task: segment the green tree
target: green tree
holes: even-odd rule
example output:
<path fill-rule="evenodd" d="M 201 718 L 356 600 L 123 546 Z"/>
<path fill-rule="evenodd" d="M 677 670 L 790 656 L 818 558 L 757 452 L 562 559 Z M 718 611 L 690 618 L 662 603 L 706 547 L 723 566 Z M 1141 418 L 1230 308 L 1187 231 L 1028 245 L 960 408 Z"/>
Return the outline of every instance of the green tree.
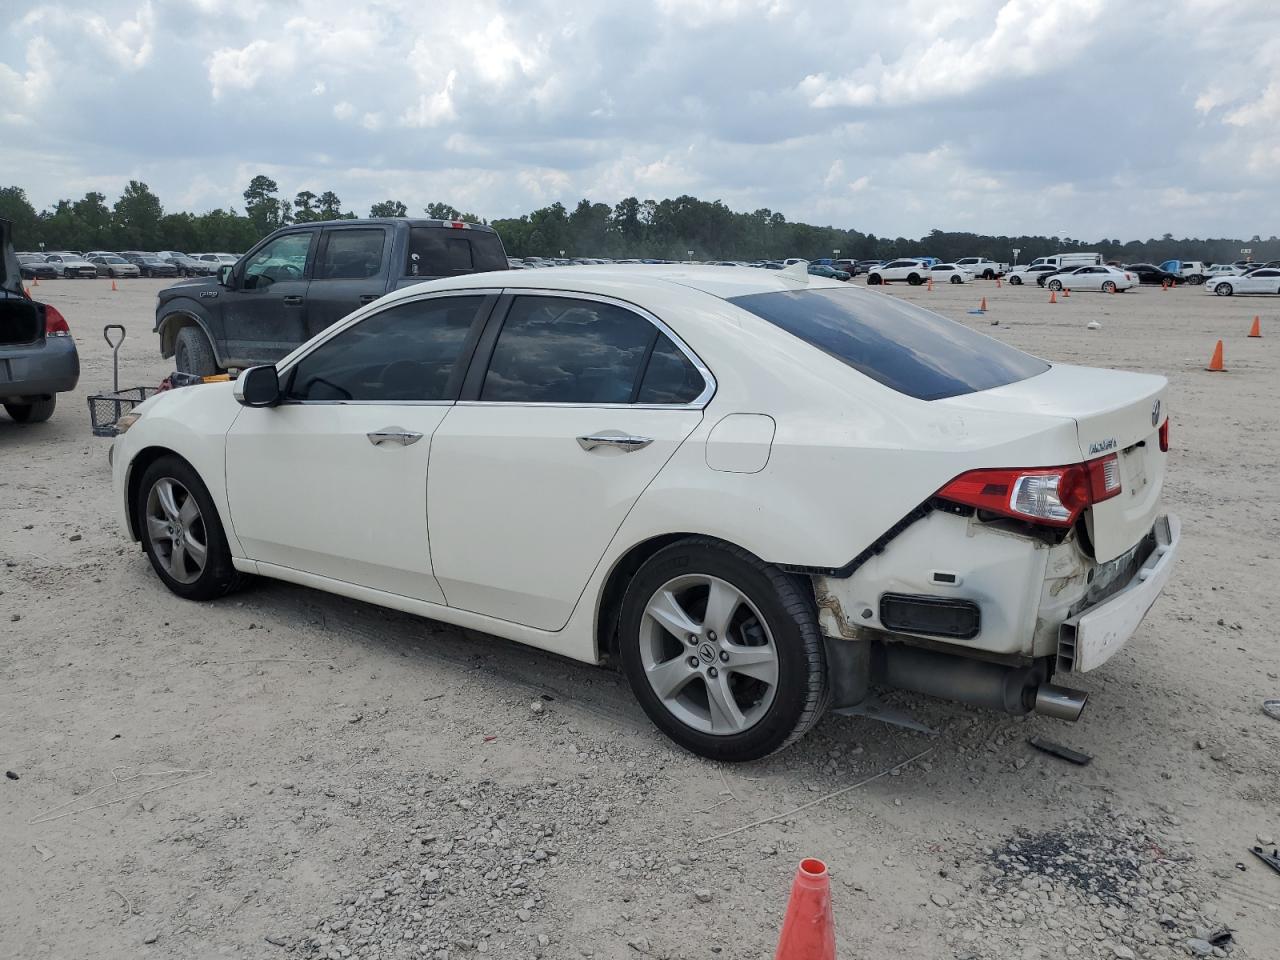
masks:
<path fill-rule="evenodd" d="M 36 250 L 41 239 L 39 215 L 27 198 L 23 188 L 16 186 L 0 187 L 0 218 L 10 221 L 13 226 L 13 240 L 17 249 L 27 249 Z"/>
<path fill-rule="evenodd" d="M 277 182 L 264 175 L 260 174 L 253 178 L 243 194 L 246 205 L 246 213 L 260 233 L 265 234 L 281 226 L 282 221 L 280 201 L 277 197 L 278 187 Z"/>
<path fill-rule="evenodd" d="M 325 191 L 318 198 L 318 219 L 328 220 L 342 218 L 341 201 L 334 191 Z"/>
<path fill-rule="evenodd" d="M 370 210 L 369 217 L 407 217 L 407 207 L 403 202 L 391 200 L 386 200 L 372 204 Z"/>
<path fill-rule="evenodd" d="M 309 190 L 304 190 L 297 193 L 294 200 L 294 216 L 295 222 L 303 223 L 320 219 L 316 206 L 317 200 L 317 195 Z"/>
<path fill-rule="evenodd" d="M 164 211 L 159 199 L 144 183 L 131 179 L 114 206 L 113 213 L 113 233 L 117 243 L 126 249 L 155 249 L 159 238 L 159 225 Z"/>
<path fill-rule="evenodd" d="M 458 220 L 462 216 L 461 212 L 451 205 L 443 202 L 431 202 L 426 206 L 425 211 L 428 218 L 442 220 Z"/>
<path fill-rule="evenodd" d="M 86 250 L 110 249 L 114 244 L 112 213 L 105 203 L 105 195 L 98 192 L 88 192 L 82 199 L 72 204 L 72 211 L 77 224 L 76 248 Z"/>

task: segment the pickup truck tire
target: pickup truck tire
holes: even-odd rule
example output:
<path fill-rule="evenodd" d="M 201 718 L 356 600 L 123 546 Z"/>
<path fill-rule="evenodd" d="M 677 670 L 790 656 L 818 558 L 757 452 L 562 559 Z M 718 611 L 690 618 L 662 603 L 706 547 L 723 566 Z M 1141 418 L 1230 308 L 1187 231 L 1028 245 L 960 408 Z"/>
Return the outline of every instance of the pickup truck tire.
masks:
<path fill-rule="evenodd" d="M 637 699 L 654 724 L 683 748 L 709 759 L 734 762 L 754 761 L 781 749 L 803 736 L 821 717 L 829 701 L 826 656 L 812 595 L 803 590 L 797 579 L 736 546 L 706 537 L 689 537 L 661 549 L 641 566 L 628 586 L 619 623 L 619 652 L 623 670 Z M 724 623 L 723 637 L 700 621 L 713 618 Z M 718 612 L 708 619 L 706 610 L 714 597 Z"/>
<path fill-rule="evenodd" d="M 203 376 L 210 376 L 217 373 L 218 369 L 211 345 L 202 331 L 196 326 L 187 326 L 179 331 L 175 343 L 175 364 L 178 371 Z"/>
<path fill-rule="evenodd" d="M 56 405 L 56 396 L 43 399 L 36 399 L 23 403 L 5 403 L 4 407 L 9 416 L 17 423 L 37 423 L 47 421 L 53 413 Z"/>

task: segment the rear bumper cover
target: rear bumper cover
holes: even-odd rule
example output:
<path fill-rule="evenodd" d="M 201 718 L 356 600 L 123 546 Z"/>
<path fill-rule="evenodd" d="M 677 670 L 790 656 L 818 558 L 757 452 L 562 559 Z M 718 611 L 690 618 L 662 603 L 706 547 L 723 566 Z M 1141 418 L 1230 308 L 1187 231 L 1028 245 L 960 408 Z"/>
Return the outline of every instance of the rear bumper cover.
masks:
<path fill-rule="evenodd" d="M 1181 524 L 1177 515 L 1167 514 L 1157 518 L 1153 530 L 1156 544 L 1126 585 L 1103 601 L 1066 620 L 1059 629 L 1058 672 L 1088 672 L 1102 665 L 1114 655 L 1134 633 L 1165 586 L 1172 572 L 1180 542 Z"/>
<path fill-rule="evenodd" d="M 74 389 L 78 383 L 80 368 L 78 354 L 72 337 L 47 337 L 35 346 L 0 348 L 0 399 L 49 396 Z"/>

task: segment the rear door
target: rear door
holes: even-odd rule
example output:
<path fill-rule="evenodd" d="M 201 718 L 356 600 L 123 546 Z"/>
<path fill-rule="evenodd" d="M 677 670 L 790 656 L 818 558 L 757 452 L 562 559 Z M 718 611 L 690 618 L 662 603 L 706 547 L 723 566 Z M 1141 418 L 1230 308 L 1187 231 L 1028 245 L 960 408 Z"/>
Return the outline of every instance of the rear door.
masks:
<path fill-rule="evenodd" d="M 391 252 L 390 228 L 380 225 L 362 225 L 350 227 L 326 227 L 323 231 L 306 295 L 306 328 L 308 337 L 316 335 L 360 307 L 376 300 L 387 291 Z"/>
<path fill-rule="evenodd" d="M 219 299 L 210 302 L 219 306 L 224 322 L 220 353 L 229 367 L 276 362 L 306 340 L 306 291 L 318 230 L 299 230 L 275 236 L 251 252 L 234 266 L 231 286 L 218 288 Z"/>
<path fill-rule="evenodd" d="M 480 345 L 461 398 L 435 434 L 428 485 L 429 522 L 435 572 L 450 606 L 547 631 L 563 628 L 591 575 L 632 505 L 700 421 L 714 386 L 709 372 L 658 320 L 628 304 L 589 295 L 529 291 L 516 294 L 501 304 Z"/>

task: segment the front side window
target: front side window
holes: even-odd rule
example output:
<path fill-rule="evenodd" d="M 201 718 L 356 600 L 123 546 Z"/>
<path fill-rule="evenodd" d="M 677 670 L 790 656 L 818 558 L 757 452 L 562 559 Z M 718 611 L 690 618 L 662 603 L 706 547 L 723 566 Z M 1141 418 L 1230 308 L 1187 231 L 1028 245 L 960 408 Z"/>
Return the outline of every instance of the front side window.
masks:
<path fill-rule="evenodd" d="M 893 390 L 921 400 L 935 400 L 993 388 L 1033 377 L 1048 370 L 1050 364 L 906 301 L 845 288 L 771 292 L 730 298 L 731 302 L 795 336 Z"/>
<path fill-rule="evenodd" d="M 369 229 L 348 229 L 328 231 L 326 245 L 314 272 L 313 279 L 320 280 L 351 279 L 365 279 L 377 276 L 381 269 L 386 233 L 382 228 Z"/>
<path fill-rule="evenodd" d="M 270 242 L 255 253 L 246 265 L 244 272 L 243 285 L 245 289 L 262 289 L 277 281 L 303 279 L 312 233 L 295 233 L 282 236 Z"/>
<path fill-rule="evenodd" d="M 370 316 L 326 341 L 298 362 L 288 377 L 287 399 L 293 401 L 357 401 L 374 402 L 453 400 L 456 390 L 455 381 L 460 380 L 459 361 L 483 300 L 483 296 L 433 298 L 399 303 Z"/>

